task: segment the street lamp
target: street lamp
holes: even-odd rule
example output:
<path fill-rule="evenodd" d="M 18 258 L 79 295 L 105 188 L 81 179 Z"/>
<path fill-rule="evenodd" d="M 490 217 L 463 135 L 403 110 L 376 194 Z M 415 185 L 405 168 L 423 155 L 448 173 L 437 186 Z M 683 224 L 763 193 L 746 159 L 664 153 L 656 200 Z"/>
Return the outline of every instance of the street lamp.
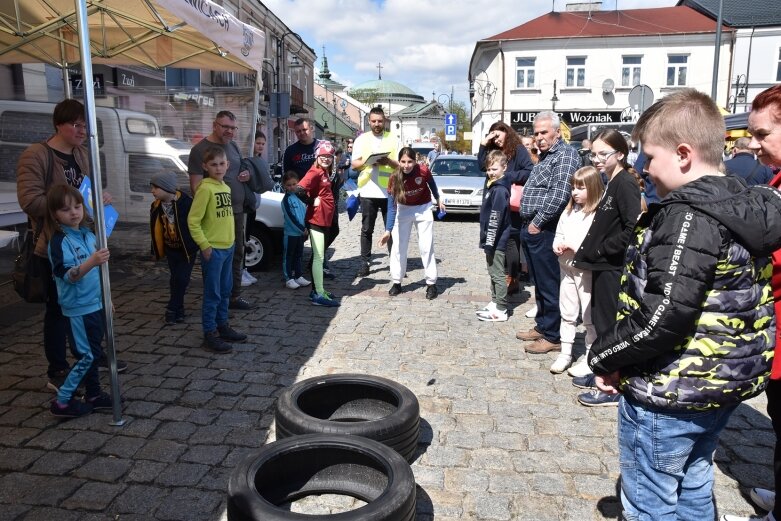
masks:
<path fill-rule="evenodd" d="M 440 100 L 444 95 L 448 101 L 448 108 L 449 106 L 448 112 L 452 114 L 453 108 L 453 104 L 452 97 L 449 95 L 444 93 L 437 96 L 437 100 L 440 105 L 444 105 L 443 104 Z"/>
<path fill-rule="evenodd" d="M 552 111 L 555 112 L 556 108 L 556 104 L 559 100 L 556 93 L 557 89 L 557 80 L 554 79 L 553 86 L 553 95 L 550 101 L 551 101 L 552 105 Z"/>
<path fill-rule="evenodd" d="M 741 74 L 736 77 L 735 83 L 735 94 L 731 96 L 732 102 L 732 114 L 736 113 L 736 107 L 737 103 L 743 104 L 746 102 L 747 94 L 747 78 L 745 74 Z M 741 84 L 741 78 L 744 81 Z"/>
<path fill-rule="evenodd" d="M 288 97 L 283 101 L 281 91 L 280 78 L 283 72 L 281 67 L 284 62 L 283 56 L 284 46 L 284 41 L 287 36 L 293 36 L 299 40 L 300 46 L 294 53 L 298 53 L 305 45 L 301 36 L 292 31 L 287 31 L 278 38 L 276 44 L 276 66 L 272 69 L 275 73 L 274 84 L 274 91 L 273 96 L 277 122 L 278 140 L 277 138 L 278 161 L 282 158 L 283 149 L 287 147 L 287 128 L 282 126 L 282 120 L 289 118 L 290 98 L 290 93 L 286 93 Z M 288 70 L 302 66 L 298 58 L 297 54 L 294 54 L 288 67 Z"/>

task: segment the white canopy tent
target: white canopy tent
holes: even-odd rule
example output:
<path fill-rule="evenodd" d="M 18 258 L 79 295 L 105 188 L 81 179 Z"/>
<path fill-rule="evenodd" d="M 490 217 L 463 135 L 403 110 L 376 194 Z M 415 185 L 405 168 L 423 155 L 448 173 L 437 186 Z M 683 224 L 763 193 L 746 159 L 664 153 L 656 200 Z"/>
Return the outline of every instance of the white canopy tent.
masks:
<path fill-rule="evenodd" d="M 265 34 L 261 30 L 240 21 L 220 6 L 208 0 L 0 0 L 0 64 L 45 63 L 62 68 L 64 76 L 69 66 L 80 63 L 83 78 L 92 78 L 92 63 L 115 65 L 137 65 L 161 69 L 169 66 L 237 72 L 255 72 L 258 89 L 265 52 Z M 98 249 L 107 245 L 103 212 L 101 178 L 95 110 L 94 89 L 91 80 L 84 83 L 84 101 L 90 153 L 90 169 L 92 180 Z M 100 267 L 106 315 L 107 353 L 109 359 L 113 404 L 113 424 L 123 425 L 117 370 L 108 264 Z M 258 93 L 256 89 L 253 119 L 257 117 Z"/>

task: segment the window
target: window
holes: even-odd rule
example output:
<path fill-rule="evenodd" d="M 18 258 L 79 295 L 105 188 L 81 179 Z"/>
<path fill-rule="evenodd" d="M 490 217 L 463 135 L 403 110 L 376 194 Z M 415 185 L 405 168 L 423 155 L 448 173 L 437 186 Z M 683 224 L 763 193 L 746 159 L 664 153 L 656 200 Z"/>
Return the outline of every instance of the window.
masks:
<path fill-rule="evenodd" d="M 687 83 L 687 65 L 688 55 L 668 55 L 667 79 L 666 86 L 685 86 Z"/>
<path fill-rule="evenodd" d="M 626 87 L 635 86 L 641 84 L 641 64 L 642 56 L 623 56 L 623 63 L 621 75 L 621 86 Z"/>
<path fill-rule="evenodd" d="M 777 70 L 776 81 L 781 81 L 781 48 L 779 48 L 779 57 L 777 66 Z"/>
<path fill-rule="evenodd" d="M 536 58 L 516 58 L 516 88 L 534 88 L 535 84 L 535 64 Z"/>
<path fill-rule="evenodd" d="M 567 87 L 585 87 L 585 67 L 586 57 L 567 57 L 566 84 Z"/>
<path fill-rule="evenodd" d="M 188 185 L 185 173 L 181 173 L 174 162 L 167 158 L 133 154 L 128 155 L 129 163 L 129 180 L 130 190 L 134 192 L 149 193 L 149 184 L 152 177 L 157 174 L 163 172 L 177 172 L 179 189 Z"/>

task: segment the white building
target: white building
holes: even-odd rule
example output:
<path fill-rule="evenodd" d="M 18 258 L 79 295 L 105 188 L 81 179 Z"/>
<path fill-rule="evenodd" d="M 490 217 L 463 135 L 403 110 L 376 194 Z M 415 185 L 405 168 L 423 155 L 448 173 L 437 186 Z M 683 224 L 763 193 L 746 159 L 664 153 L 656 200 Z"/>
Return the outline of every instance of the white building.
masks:
<path fill-rule="evenodd" d="M 477 150 L 479 139 L 496 120 L 503 120 L 521 133 L 530 133 L 534 115 L 542 110 L 555 109 L 570 127 L 585 123 L 633 121 L 638 115 L 639 101 L 634 99 L 635 107 L 630 105 L 630 94 L 637 85 L 645 85 L 651 90 L 638 88 L 632 98 L 643 90 L 657 99 L 682 87 L 692 87 L 710 94 L 714 59 L 715 21 L 686 5 L 665 8 L 606 11 L 551 12 L 512 29 L 477 42 L 470 64 L 469 76 L 473 110 L 473 150 Z M 717 99 L 727 99 L 731 69 L 730 57 L 734 30 L 724 26 L 720 50 Z M 650 102 L 647 95 L 642 101 Z"/>
<path fill-rule="evenodd" d="M 444 124 L 445 108 L 435 100 L 427 100 L 406 86 L 394 81 L 380 79 L 364 82 L 355 86 L 348 90 L 354 96 L 365 100 L 368 106 L 381 106 L 389 122 L 388 130 L 398 139 L 399 145 L 403 146 L 422 141 L 427 141 L 440 131 L 444 131 Z"/>

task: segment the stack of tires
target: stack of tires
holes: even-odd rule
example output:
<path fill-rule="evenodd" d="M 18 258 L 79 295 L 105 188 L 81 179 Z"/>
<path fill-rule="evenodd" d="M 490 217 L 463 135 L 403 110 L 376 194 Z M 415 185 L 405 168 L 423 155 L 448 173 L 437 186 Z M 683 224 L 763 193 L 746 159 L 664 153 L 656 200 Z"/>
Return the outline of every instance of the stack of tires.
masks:
<path fill-rule="evenodd" d="M 296 520 L 319 521 L 409 521 L 414 519 L 416 502 L 414 477 L 408 462 L 414 458 L 419 436 L 419 405 L 416 397 L 409 389 L 393 381 L 371 375 L 341 374 L 308 379 L 288 388 L 278 399 L 275 414 L 277 441 L 264 447 L 241 463 L 231 475 L 228 490 L 228 521 L 289 521 Z M 283 505 L 314 494 L 336 494 L 350 496 L 365 501 L 365 505 L 352 511 L 329 515 L 307 515 L 293 513 Z"/>

